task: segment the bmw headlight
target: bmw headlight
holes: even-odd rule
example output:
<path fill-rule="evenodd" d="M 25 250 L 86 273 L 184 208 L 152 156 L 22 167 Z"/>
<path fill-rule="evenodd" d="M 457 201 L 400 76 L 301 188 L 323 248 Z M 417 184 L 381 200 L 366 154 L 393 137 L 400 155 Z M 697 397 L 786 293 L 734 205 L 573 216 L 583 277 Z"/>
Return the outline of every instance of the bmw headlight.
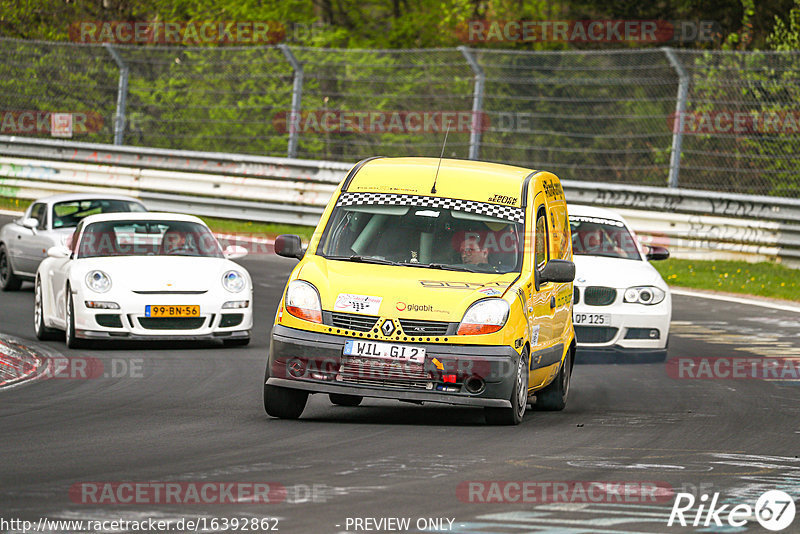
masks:
<path fill-rule="evenodd" d="M 307 282 L 299 280 L 295 280 L 290 282 L 286 291 L 285 302 L 286 309 L 291 315 L 311 322 L 322 323 L 321 304 L 319 295 L 315 287 Z"/>
<path fill-rule="evenodd" d="M 509 316 L 509 305 L 504 299 L 494 298 L 479 301 L 470 306 L 459 325 L 457 335 L 468 335 L 487 334 L 499 331 L 503 327 Z"/>
<path fill-rule="evenodd" d="M 98 293 L 104 293 L 110 290 L 111 286 L 111 279 L 104 271 L 94 270 L 86 274 L 85 282 L 88 288 Z"/>
<path fill-rule="evenodd" d="M 629 303 L 635 303 L 647 305 L 654 305 L 663 301 L 666 295 L 665 291 L 659 288 L 652 286 L 639 286 L 628 288 L 624 294 L 624 302 Z"/>
<path fill-rule="evenodd" d="M 225 289 L 230 292 L 237 293 L 242 291 L 246 285 L 246 281 L 243 275 L 237 271 L 232 270 L 225 273 L 222 278 L 222 283 Z"/>

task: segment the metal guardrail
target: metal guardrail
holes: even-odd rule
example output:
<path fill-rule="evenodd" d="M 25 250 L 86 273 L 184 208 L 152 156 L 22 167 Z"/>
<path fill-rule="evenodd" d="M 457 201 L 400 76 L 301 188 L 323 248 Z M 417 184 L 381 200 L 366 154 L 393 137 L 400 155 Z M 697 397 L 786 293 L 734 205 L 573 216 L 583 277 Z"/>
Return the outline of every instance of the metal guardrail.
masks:
<path fill-rule="evenodd" d="M 315 225 L 333 191 L 352 165 L 343 163 L 216 153 L 180 151 L 0 136 L 0 196 L 30 199 L 57 192 L 117 192 L 142 198 L 152 209 L 186 212 L 206 216 L 280 223 Z M 677 257 L 720 259 L 735 258 L 754 260 L 780 259 L 790 265 L 800 267 L 800 200 L 773 197 L 749 196 L 672 188 L 661 188 L 562 180 L 567 197 L 571 203 L 617 208 L 646 242 L 667 245 Z"/>

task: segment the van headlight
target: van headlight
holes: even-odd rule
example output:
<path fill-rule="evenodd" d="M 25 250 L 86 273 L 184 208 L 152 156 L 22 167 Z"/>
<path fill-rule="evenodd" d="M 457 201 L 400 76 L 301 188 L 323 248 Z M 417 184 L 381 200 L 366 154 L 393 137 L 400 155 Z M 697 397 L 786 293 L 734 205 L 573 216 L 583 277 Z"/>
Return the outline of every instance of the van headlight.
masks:
<path fill-rule="evenodd" d="M 654 305 L 663 301 L 666 295 L 665 291 L 655 286 L 639 286 L 628 288 L 624 294 L 624 303 L 635 303 L 647 305 Z"/>
<path fill-rule="evenodd" d="M 292 315 L 298 318 L 312 322 L 318 323 L 322 323 L 321 304 L 320 298 L 317 290 L 314 286 L 307 282 L 299 280 L 295 280 L 290 282 L 286 291 L 285 300 L 285 309 Z"/>
<path fill-rule="evenodd" d="M 88 288 L 98 293 L 104 293 L 110 290 L 111 286 L 111 279 L 107 274 L 99 270 L 92 270 L 86 276 L 85 281 Z"/>
<path fill-rule="evenodd" d="M 236 293 L 241 292 L 244 288 L 246 284 L 245 278 L 238 271 L 232 270 L 225 273 L 222 278 L 222 283 L 225 289 L 231 292 Z"/>
<path fill-rule="evenodd" d="M 471 305 L 466 312 L 458 328 L 457 335 L 470 335 L 487 334 L 499 331 L 503 327 L 507 320 L 509 315 L 509 304 L 503 299 L 494 298 L 479 301 Z"/>

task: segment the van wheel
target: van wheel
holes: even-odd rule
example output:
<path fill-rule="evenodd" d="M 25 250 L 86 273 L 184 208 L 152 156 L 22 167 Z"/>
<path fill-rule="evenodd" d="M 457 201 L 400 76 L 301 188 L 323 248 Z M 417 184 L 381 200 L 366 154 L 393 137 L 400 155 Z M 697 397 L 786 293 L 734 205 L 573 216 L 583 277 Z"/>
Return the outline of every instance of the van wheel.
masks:
<path fill-rule="evenodd" d="M 569 387 L 571 379 L 572 359 L 574 350 L 570 348 L 560 371 L 556 378 L 545 388 L 536 394 L 537 400 L 534 407 L 538 410 L 547 411 L 560 411 L 565 408 L 569 391 Z"/>
<path fill-rule="evenodd" d="M 266 413 L 273 417 L 284 419 L 298 419 L 304 410 L 309 395 L 308 391 L 292 389 L 264 384 L 264 408 Z M 269 362 L 265 376 L 265 383 L 269 376 Z"/>
<path fill-rule="evenodd" d="M 513 388 L 510 400 L 511 404 L 511 408 L 506 408 L 484 407 L 484 415 L 486 423 L 490 425 L 518 425 L 523 419 L 527 404 L 529 369 L 527 350 L 521 354 L 519 359 Z"/>
<path fill-rule="evenodd" d="M 54 329 L 46 327 L 44 321 L 43 301 L 41 284 L 41 280 L 37 277 L 35 284 L 34 322 L 35 336 L 40 340 L 52 340 L 60 333 Z"/>
<path fill-rule="evenodd" d="M 22 280 L 15 275 L 9 259 L 7 253 L 5 245 L 0 245 L 0 288 L 3 291 L 16 291 L 21 287 Z"/>
<path fill-rule="evenodd" d="M 338 394 L 330 393 L 329 396 L 330 402 L 335 405 L 352 407 L 357 406 L 362 402 L 363 398 L 362 396 L 351 395 L 343 394 Z"/>

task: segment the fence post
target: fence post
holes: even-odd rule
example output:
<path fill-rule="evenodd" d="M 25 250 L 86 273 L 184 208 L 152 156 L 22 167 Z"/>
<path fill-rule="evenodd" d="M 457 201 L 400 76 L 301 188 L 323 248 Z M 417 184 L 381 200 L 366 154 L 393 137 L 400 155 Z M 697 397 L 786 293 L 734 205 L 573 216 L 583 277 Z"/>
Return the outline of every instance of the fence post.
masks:
<path fill-rule="evenodd" d="M 291 110 L 290 115 L 287 119 L 287 123 L 289 134 L 287 158 L 296 158 L 299 133 L 299 126 L 302 93 L 303 87 L 303 77 L 304 73 L 302 64 L 296 58 L 286 44 L 277 45 L 293 69 L 294 73 L 292 95 Z"/>
<path fill-rule="evenodd" d="M 673 133 L 669 176 L 668 185 L 671 188 L 677 188 L 679 183 L 680 161 L 683 137 L 686 104 L 690 80 L 689 76 L 685 69 L 678 58 L 675 54 L 674 50 L 668 47 L 661 48 L 665 53 L 668 60 L 677 73 L 679 78 L 675 117 L 673 124 Z"/>
<path fill-rule="evenodd" d="M 118 87 L 116 114 L 114 124 L 114 145 L 122 145 L 125 127 L 126 109 L 126 101 L 128 89 L 128 78 L 129 70 L 122 58 L 109 42 L 104 45 L 120 69 L 120 73 Z"/>
<path fill-rule="evenodd" d="M 474 74 L 475 82 L 473 97 L 469 158 L 471 160 L 475 160 L 479 159 L 479 155 L 481 139 L 481 129 L 483 125 L 482 116 L 485 76 L 483 70 L 467 47 L 462 45 L 458 47 L 469 64 Z"/>

